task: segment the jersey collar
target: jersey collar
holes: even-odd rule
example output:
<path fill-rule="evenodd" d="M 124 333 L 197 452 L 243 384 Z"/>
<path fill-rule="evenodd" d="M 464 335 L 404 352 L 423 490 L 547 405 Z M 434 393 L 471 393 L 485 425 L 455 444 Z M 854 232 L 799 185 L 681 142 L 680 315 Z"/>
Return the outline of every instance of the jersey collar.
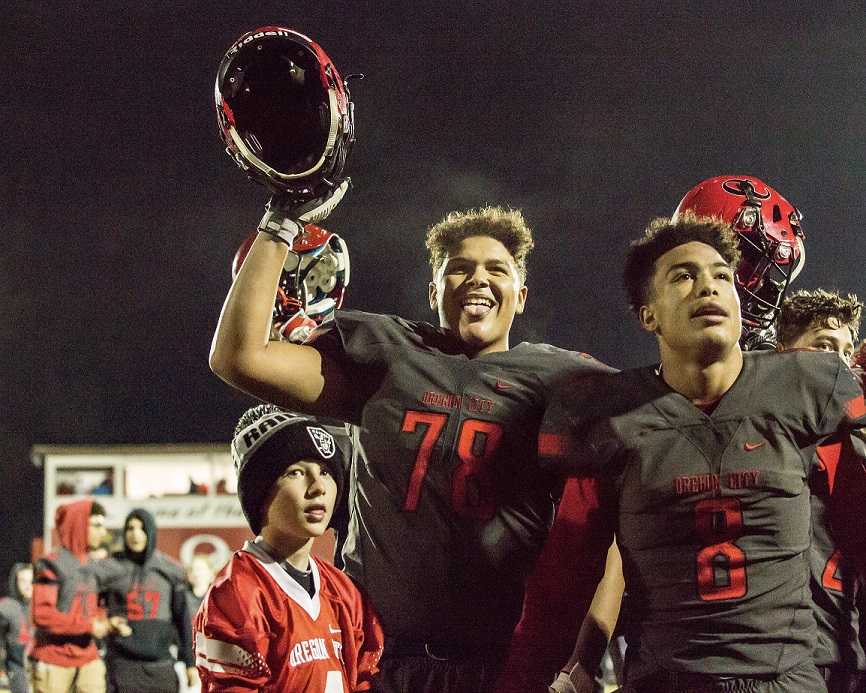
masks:
<path fill-rule="evenodd" d="M 266 542 L 258 537 L 256 541 L 246 541 L 242 550 L 252 555 L 272 578 L 285 594 L 297 604 L 315 621 L 318 617 L 321 609 L 320 594 L 320 574 L 315 560 L 310 556 L 310 569 L 312 573 L 315 591 L 313 597 L 280 566 L 280 561 L 268 552 Z"/>

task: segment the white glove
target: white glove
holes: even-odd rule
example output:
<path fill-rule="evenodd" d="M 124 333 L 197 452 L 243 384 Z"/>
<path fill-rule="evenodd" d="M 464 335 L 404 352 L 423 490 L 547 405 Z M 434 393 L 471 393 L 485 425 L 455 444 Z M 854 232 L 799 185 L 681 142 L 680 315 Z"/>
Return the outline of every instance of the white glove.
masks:
<path fill-rule="evenodd" d="M 549 688 L 549 693 L 578 693 L 577 689 L 574 686 L 569 675 L 564 672 L 561 672 Z"/>
<path fill-rule="evenodd" d="M 267 204 L 265 213 L 258 225 L 259 230 L 269 234 L 287 244 L 291 250 L 295 238 L 303 229 L 304 224 L 309 223 L 317 224 L 325 219 L 339 203 L 345 195 L 351 182 L 347 179 L 327 194 L 298 206 L 294 206 L 284 197 L 280 195 L 274 195 Z"/>
<path fill-rule="evenodd" d="M 591 693 L 596 690 L 595 683 L 593 677 L 588 674 L 578 661 L 569 673 L 561 672 L 549 688 L 549 693 Z"/>

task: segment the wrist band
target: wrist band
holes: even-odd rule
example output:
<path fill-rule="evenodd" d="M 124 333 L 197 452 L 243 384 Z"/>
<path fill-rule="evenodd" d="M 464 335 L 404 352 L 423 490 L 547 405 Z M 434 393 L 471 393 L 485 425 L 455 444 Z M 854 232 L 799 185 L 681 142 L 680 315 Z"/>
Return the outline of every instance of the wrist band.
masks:
<path fill-rule="evenodd" d="M 285 216 L 278 211 L 274 210 L 267 210 L 258 225 L 258 229 L 285 243 L 291 249 L 295 238 L 303 230 L 303 226 L 298 222 Z"/>

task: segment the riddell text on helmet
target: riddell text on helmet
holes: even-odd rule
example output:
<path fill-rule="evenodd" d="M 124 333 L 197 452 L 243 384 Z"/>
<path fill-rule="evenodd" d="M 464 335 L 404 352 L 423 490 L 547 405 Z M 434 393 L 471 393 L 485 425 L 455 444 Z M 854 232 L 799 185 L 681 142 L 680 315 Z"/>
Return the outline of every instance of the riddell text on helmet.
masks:
<path fill-rule="evenodd" d="M 251 42 L 267 36 L 279 36 L 290 37 L 294 35 L 300 36 L 308 41 L 312 40 L 299 32 L 289 31 L 285 29 L 280 29 L 276 28 L 266 30 L 258 31 L 245 37 L 229 49 L 228 54 L 230 55 L 235 53 L 243 46 Z"/>

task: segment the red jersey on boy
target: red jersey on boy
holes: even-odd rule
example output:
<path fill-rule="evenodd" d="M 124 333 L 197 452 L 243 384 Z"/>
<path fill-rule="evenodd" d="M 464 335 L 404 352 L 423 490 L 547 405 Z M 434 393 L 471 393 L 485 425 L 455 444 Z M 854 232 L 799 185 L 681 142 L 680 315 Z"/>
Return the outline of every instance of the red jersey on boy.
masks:
<path fill-rule="evenodd" d="M 218 574 L 197 615 L 194 623 L 196 660 L 204 691 L 285 691 L 319 693 L 368 691 L 382 650 L 382 636 L 378 620 L 350 579 L 331 565 L 309 558 L 315 590 L 311 597 L 259 543 L 248 542 Z"/>

